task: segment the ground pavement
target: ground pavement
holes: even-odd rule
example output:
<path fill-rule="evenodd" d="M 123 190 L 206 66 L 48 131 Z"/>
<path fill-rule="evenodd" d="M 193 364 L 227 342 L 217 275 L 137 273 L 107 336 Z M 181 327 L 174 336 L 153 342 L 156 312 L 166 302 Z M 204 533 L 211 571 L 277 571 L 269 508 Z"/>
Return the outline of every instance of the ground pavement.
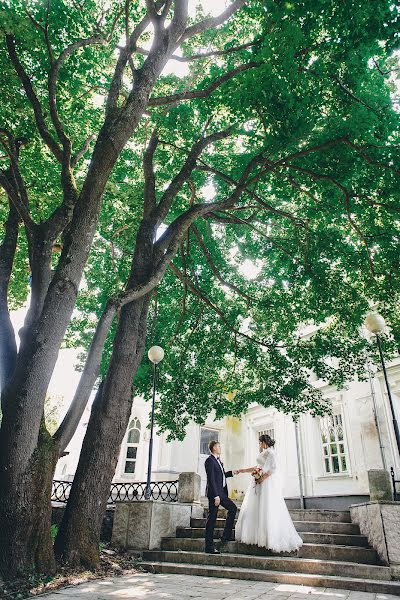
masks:
<path fill-rule="evenodd" d="M 47 600 L 189 600 L 274 600 L 399 600 L 399 596 L 378 593 L 357 592 L 327 588 L 251 581 L 232 579 L 220 579 L 213 577 L 201 577 L 186 575 L 137 573 L 133 574 L 93 581 L 64 589 L 42 596 Z"/>

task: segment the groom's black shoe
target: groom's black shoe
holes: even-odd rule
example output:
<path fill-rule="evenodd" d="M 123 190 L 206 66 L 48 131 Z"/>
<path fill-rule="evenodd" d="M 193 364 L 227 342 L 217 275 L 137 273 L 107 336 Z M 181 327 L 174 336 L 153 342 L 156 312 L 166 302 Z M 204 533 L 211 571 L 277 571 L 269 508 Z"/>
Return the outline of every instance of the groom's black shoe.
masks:
<path fill-rule="evenodd" d="M 213 554 L 218 555 L 220 554 L 220 551 L 215 548 L 210 548 L 212 549 L 205 549 L 205 553 L 209 554 Z"/>

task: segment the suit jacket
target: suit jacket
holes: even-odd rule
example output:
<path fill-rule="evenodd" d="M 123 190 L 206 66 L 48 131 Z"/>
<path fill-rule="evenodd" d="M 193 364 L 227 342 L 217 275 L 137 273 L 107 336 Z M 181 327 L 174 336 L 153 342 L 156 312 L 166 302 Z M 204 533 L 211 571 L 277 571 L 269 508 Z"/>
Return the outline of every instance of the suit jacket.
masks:
<path fill-rule="evenodd" d="M 207 481 L 206 494 L 208 498 L 214 498 L 223 494 L 228 495 L 228 491 L 227 486 L 223 486 L 223 474 L 220 465 L 218 461 L 214 455 L 210 455 L 205 462 L 205 468 L 207 476 Z M 233 477 L 232 471 L 225 471 L 222 462 L 221 464 L 223 471 L 224 469 L 225 478 Z"/>

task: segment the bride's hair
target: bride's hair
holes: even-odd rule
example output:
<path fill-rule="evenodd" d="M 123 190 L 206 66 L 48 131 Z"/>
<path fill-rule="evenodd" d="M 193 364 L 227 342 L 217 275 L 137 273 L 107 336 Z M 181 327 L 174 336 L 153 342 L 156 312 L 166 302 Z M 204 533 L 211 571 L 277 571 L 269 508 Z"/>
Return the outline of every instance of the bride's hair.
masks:
<path fill-rule="evenodd" d="M 263 443 L 267 444 L 268 447 L 273 447 L 275 444 L 275 440 L 273 440 L 270 436 L 266 434 L 263 434 L 259 436 L 259 440 L 262 444 Z"/>

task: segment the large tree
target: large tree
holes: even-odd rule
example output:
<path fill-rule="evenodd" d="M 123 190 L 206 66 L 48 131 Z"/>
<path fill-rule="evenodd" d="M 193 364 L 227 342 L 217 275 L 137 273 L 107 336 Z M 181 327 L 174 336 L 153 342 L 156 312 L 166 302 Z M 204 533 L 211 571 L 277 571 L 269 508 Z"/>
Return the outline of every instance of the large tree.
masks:
<path fill-rule="evenodd" d="M 103 381 L 96 395 L 74 484 L 57 542 L 58 553 L 73 562 L 94 565 L 98 558 L 98 536 L 109 488 L 131 409 L 133 377 L 139 387 L 145 385 L 141 364 L 148 328 L 170 347 L 167 367 L 170 374 L 158 420 L 161 426 L 180 435 L 191 416 L 200 421 L 214 407 L 219 415 L 242 412 L 252 398 L 293 413 L 309 409 L 319 413 L 327 408 L 307 382 L 307 368 L 339 384 L 360 366 L 365 354 L 356 329 L 371 298 L 393 316 L 398 296 L 396 194 L 397 123 L 391 102 L 390 61 L 396 30 L 394 8 L 387 1 L 362 9 L 355 3 L 306 2 L 299 4 L 235 0 L 220 17 L 188 19 L 188 0 L 114 3 L 108 11 L 97 2 L 14 3 L 6 11 L 2 76 L 7 83 L 1 142 L 5 152 L 1 180 L 7 203 L 1 258 L 2 422 L 0 444 L 0 569 L 8 575 L 34 564 L 43 571 L 54 568 L 50 536 L 50 491 L 55 462 L 72 436 L 103 362 Z M 96 314 L 100 317 L 73 405 L 56 434 L 49 436 L 42 416 L 48 383 L 75 304 L 86 264 L 85 286 L 79 295 L 81 326 Z M 6 301 L 12 285 L 18 302 L 24 297 L 21 277 L 11 276 L 28 257 L 31 271 L 31 303 L 17 353 Z M 258 261 L 262 269 L 259 279 L 243 281 L 236 268 L 242 256 Z M 310 341 L 299 341 L 296 331 L 309 320 L 331 323 Z M 169 59 L 189 64 L 188 75 L 181 77 L 161 73 Z M 220 393 L 228 386 L 240 387 L 241 392 L 229 406 Z M 203 197 L 202 190 L 213 181 L 212 197 Z M 59 259 L 53 251 L 57 244 L 63 247 Z M 326 357 L 338 357 L 340 362 L 327 364 Z"/>

